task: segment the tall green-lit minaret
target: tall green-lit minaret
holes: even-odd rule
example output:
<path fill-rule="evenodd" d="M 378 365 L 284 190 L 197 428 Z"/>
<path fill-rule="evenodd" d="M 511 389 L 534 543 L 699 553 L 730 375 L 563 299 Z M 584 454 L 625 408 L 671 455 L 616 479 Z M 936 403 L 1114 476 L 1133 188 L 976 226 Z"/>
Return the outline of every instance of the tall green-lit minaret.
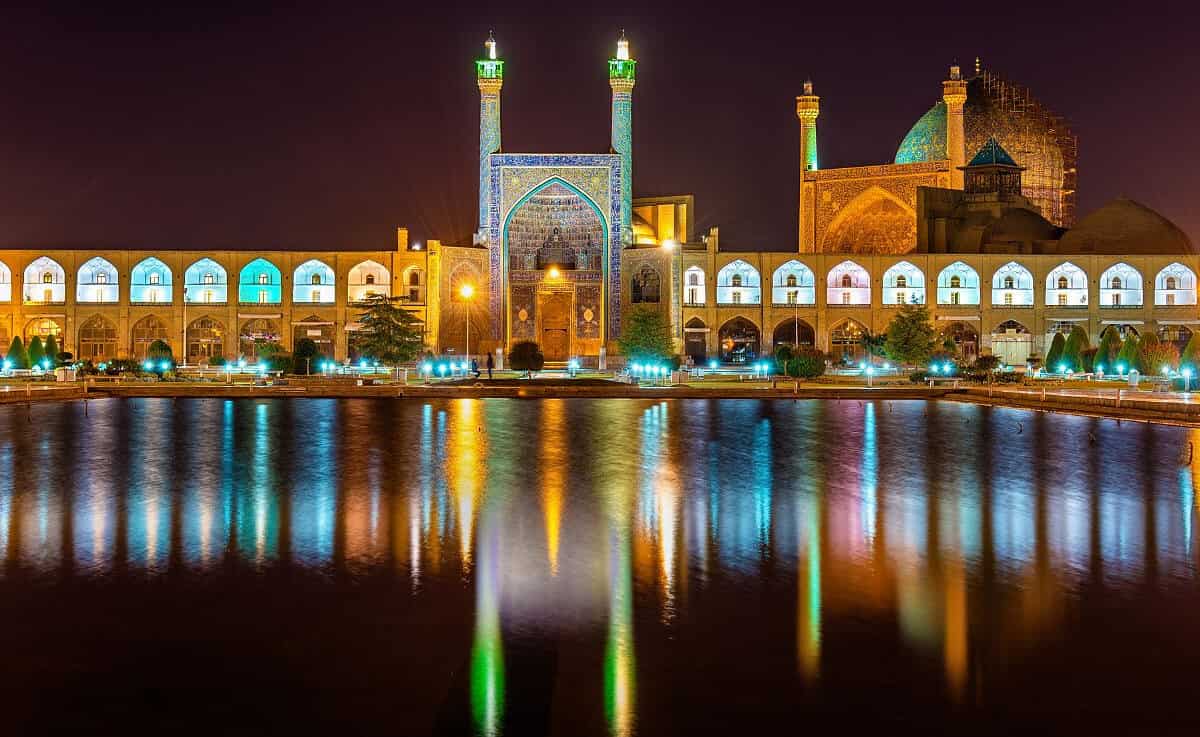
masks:
<path fill-rule="evenodd" d="M 503 82 L 504 61 L 499 59 L 494 34 L 490 33 L 485 45 L 485 58 L 475 61 L 477 81 L 480 92 L 479 176 L 479 216 L 478 227 L 481 233 L 485 233 L 487 227 L 490 201 L 488 156 L 501 150 L 501 141 L 500 94 Z"/>
<path fill-rule="evenodd" d="M 631 217 L 632 213 L 632 130 L 631 125 L 632 93 L 635 82 L 637 61 L 630 57 L 628 42 L 623 31 L 617 43 L 616 56 L 608 61 L 610 85 L 612 89 L 611 124 L 611 145 L 613 152 L 621 156 L 621 206 L 620 241 L 623 246 L 632 243 Z"/>

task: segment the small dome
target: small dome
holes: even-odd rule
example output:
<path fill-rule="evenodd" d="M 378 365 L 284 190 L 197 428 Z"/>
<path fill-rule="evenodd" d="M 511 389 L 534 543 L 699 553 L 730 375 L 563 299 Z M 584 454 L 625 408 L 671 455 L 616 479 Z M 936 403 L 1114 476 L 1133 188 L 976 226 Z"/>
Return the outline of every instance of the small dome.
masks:
<path fill-rule="evenodd" d="M 1138 255 L 1193 255 L 1197 253 L 1186 234 L 1173 223 L 1149 207 L 1127 198 L 1116 198 L 1088 215 L 1064 235 L 1060 243 L 1060 251 L 1066 253 L 1126 254 Z"/>
<path fill-rule="evenodd" d="M 643 244 L 658 245 L 657 233 L 647 220 L 635 212 L 632 216 L 633 239 L 635 244 Z"/>
<path fill-rule="evenodd" d="M 1016 242 L 1029 243 L 1056 239 L 1061 231 L 1054 225 L 1039 214 L 1031 210 L 1020 208 L 1014 208 L 1008 210 L 988 227 L 984 239 L 984 243 L 993 243 Z"/>

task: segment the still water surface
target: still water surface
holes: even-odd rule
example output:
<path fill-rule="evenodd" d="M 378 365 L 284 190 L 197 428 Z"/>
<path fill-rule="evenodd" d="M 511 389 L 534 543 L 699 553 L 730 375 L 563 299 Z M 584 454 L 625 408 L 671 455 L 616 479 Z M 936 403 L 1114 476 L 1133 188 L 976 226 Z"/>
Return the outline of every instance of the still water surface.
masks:
<path fill-rule="evenodd" d="M 887 731 L 959 734 L 1196 733 L 1200 652 L 1195 431 L 950 403 L 715 400 L 452 400 L 446 401 L 133 399 L 56 404 L 0 409 L 0 707 L 7 734 L 313 734 L 656 735 Z"/>

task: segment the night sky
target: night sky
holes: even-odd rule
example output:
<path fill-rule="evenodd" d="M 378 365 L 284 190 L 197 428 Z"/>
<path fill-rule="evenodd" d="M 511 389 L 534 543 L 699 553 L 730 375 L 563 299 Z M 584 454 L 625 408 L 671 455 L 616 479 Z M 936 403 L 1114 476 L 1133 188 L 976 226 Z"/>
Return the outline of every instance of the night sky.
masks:
<path fill-rule="evenodd" d="M 726 248 L 778 250 L 795 249 L 798 133 L 793 100 L 810 74 L 823 103 L 819 124 L 821 167 L 889 162 L 909 126 L 937 100 L 948 65 L 956 59 L 967 69 L 975 58 L 1033 92 L 1070 121 L 1080 140 L 1080 215 L 1121 194 L 1160 210 L 1200 243 L 1199 76 L 1193 18 L 1150 2 L 1121 14 L 1096 3 L 1071 9 L 984 2 L 971 11 L 924 1 L 898 16 L 902 4 L 851 3 L 856 15 L 825 15 L 806 2 L 785 10 L 732 2 L 710 11 L 699 5 L 588 14 L 576 3 L 540 3 L 534 9 L 497 1 L 481 8 L 429 2 L 419 16 L 399 2 L 382 7 L 236 5 L 223 9 L 132 4 L 55 5 L 0 14 L 0 247 L 393 249 L 395 226 L 407 225 L 414 238 L 469 244 L 476 211 L 478 96 L 472 66 L 491 27 L 507 64 L 502 106 L 506 152 L 603 152 L 608 150 L 610 93 L 605 64 L 623 27 L 640 66 L 634 97 L 635 195 L 695 194 L 698 233 L 717 224 Z"/>

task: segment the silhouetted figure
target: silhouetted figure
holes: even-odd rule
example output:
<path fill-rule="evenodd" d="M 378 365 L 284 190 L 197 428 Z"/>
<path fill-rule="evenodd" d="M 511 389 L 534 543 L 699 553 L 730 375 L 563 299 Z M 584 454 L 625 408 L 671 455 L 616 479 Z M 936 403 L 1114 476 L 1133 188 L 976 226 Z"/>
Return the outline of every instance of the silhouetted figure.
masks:
<path fill-rule="evenodd" d="M 486 366 L 488 375 L 491 381 L 493 377 L 493 372 L 495 365 L 494 359 L 490 351 L 487 356 Z"/>
<path fill-rule="evenodd" d="M 478 362 L 476 359 L 472 358 L 470 366 L 471 366 L 471 370 L 477 380 L 481 375 Z M 489 358 L 490 360 L 490 353 Z"/>

